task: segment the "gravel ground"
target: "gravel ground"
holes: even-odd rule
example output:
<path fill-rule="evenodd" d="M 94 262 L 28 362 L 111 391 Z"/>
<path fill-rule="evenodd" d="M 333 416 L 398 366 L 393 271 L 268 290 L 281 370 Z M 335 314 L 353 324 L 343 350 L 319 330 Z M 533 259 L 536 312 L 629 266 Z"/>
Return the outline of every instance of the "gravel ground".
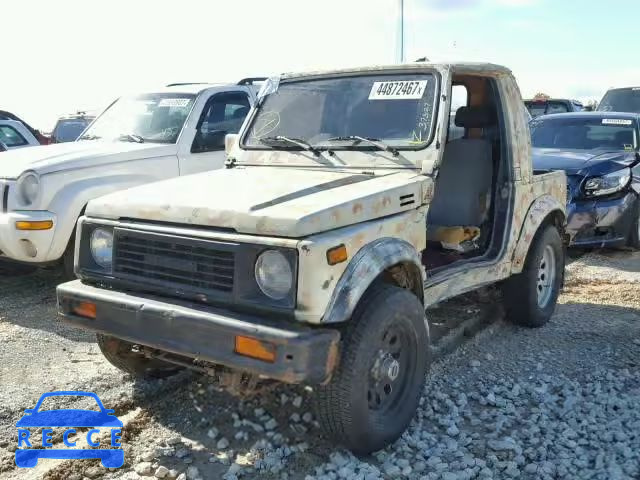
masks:
<path fill-rule="evenodd" d="M 370 479 L 383 478 L 434 479 L 511 478 L 534 479 L 640 479 L 640 253 L 604 252 L 585 255 L 568 265 L 566 286 L 554 318 L 546 327 L 534 330 L 518 328 L 498 320 L 432 366 L 418 413 L 409 429 L 396 444 L 369 457 L 356 458 L 324 441 L 309 407 L 310 392 L 303 388 L 283 387 L 242 401 L 220 392 L 205 378 L 185 373 L 161 382 L 136 382 L 104 362 L 91 336 L 67 327 L 56 319 L 54 288 L 59 279 L 55 272 L 45 271 L 18 277 L 0 273 L 0 434 L 0 480 L 15 478 L 81 479 L 86 478 L 121 479 L 155 478 L 212 479 Z M 36 469 L 22 470 L 14 467 L 15 423 L 25 408 L 31 408 L 41 393 L 57 389 L 95 391 L 125 424 L 123 440 L 126 456 L 125 467 L 109 472 L 93 461 L 41 461 Z"/>

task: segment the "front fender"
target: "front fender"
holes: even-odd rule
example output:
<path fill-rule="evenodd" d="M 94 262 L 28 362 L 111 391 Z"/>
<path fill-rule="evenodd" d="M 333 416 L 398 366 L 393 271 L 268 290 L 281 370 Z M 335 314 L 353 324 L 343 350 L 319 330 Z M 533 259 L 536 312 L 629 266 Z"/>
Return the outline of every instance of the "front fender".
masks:
<path fill-rule="evenodd" d="M 566 222 L 566 215 L 565 206 L 560 203 L 557 199 L 550 195 L 543 195 L 535 200 L 530 207 L 525 217 L 513 255 L 512 260 L 512 274 L 520 273 L 523 269 L 526 258 L 531 244 L 536 234 L 540 227 L 550 215 L 556 213 L 561 216 L 563 224 Z"/>
<path fill-rule="evenodd" d="M 387 269 L 395 265 L 406 263 L 416 267 L 412 270 L 419 272 L 419 287 L 421 291 L 426 277 L 421 262 L 421 257 L 414 247 L 406 241 L 395 238 L 381 238 L 361 248 L 351 261 L 337 283 L 323 319 L 322 323 L 336 323 L 348 320 L 364 293 L 376 278 Z"/>
<path fill-rule="evenodd" d="M 77 222 L 84 208 L 90 200 L 107 194 L 153 181 L 154 177 L 146 175 L 123 175 L 107 175 L 97 178 L 85 178 L 70 182 L 57 192 L 50 205 L 50 209 L 55 212 L 59 212 L 54 239 L 48 254 L 50 260 L 58 259 L 63 255 Z"/>

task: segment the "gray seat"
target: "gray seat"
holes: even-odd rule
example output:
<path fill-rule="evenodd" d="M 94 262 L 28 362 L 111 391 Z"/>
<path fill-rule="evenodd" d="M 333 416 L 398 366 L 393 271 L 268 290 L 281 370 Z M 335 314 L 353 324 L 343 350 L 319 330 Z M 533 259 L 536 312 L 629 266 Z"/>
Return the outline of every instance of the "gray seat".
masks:
<path fill-rule="evenodd" d="M 460 138 L 446 144 L 441 165 L 437 176 L 434 195 L 429 209 L 427 221 L 428 231 L 433 233 L 438 227 L 469 226 L 480 227 L 488 218 L 492 188 L 493 172 L 492 143 L 485 139 Z M 455 125 L 466 129 L 473 128 L 481 128 L 486 132 L 497 124 L 495 111 L 488 107 L 462 107 L 456 112 Z"/>

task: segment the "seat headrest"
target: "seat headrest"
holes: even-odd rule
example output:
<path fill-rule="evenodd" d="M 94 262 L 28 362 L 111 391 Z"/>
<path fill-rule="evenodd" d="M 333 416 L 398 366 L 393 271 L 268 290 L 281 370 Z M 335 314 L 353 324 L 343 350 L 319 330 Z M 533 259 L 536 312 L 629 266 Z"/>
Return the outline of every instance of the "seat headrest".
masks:
<path fill-rule="evenodd" d="M 495 109 L 489 106 L 465 106 L 458 109 L 455 116 L 455 125 L 459 127 L 468 128 L 484 128 L 497 125 L 497 117 Z"/>
<path fill-rule="evenodd" d="M 244 119 L 247 115 L 249 112 L 250 108 L 248 107 L 239 107 L 233 114 L 233 118 L 236 119 Z"/>

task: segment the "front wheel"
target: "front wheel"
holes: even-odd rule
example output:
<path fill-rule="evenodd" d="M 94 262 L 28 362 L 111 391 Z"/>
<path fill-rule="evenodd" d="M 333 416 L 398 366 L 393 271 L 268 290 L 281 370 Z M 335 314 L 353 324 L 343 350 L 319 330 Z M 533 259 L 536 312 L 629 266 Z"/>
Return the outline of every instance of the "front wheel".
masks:
<path fill-rule="evenodd" d="M 640 249 L 640 198 L 637 201 L 637 211 L 635 220 L 631 226 L 631 230 L 629 234 L 628 246 L 634 249 Z"/>
<path fill-rule="evenodd" d="M 176 373 L 183 368 L 160 360 L 148 358 L 141 354 L 133 350 L 134 345 L 125 341 L 111 336 L 100 334 L 96 334 L 98 346 L 106 359 L 114 366 L 123 371 L 137 377 L 146 378 L 165 378 Z"/>
<path fill-rule="evenodd" d="M 74 270 L 75 238 L 75 230 L 71 237 L 63 255 L 61 265 L 62 263 L 62 267 L 63 277 L 65 281 L 75 280 L 76 276 Z"/>
<path fill-rule="evenodd" d="M 417 409 L 429 364 L 429 336 L 423 305 L 410 291 L 386 284 L 380 284 L 372 287 L 361 300 L 346 328 L 341 343 L 341 358 L 330 382 L 318 388 L 314 399 L 316 414 L 326 434 L 340 444 L 357 453 L 368 453 L 381 449 L 398 438 L 409 425 Z"/>
<path fill-rule="evenodd" d="M 503 302 L 508 320 L 516 324 L 529 327 L 540 327 L 546 324 L 553 315 L 564 277 L 565 258 L 563 245 L 558 229 L 551 225 L 547 225 L 540 230 L 533 239 L 523 270 L 520 274 L 514 275 L 505 281 L 502 286 Z"/>

